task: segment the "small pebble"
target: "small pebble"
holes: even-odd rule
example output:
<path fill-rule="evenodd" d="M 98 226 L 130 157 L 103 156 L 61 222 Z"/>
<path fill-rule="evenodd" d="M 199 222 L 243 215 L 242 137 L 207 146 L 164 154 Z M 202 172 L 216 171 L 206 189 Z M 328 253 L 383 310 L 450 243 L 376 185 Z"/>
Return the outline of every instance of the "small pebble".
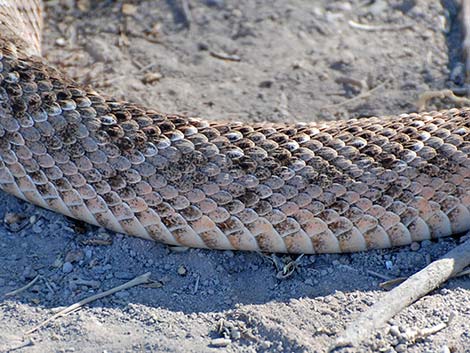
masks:
<path fill-rule="evenodd" d="M 398 326 L 396 325 L 394 325 L 390 327 L 389 332 L 392 336 L 399 337 L 401 336 L 400 330 Z"/>
<path fill-rule="evenodd" d="M 423 240 L 421 243 L 421 247 L 425 248 L 431 246 L 432 244 L 433 243 L 429 240 Z"/>
<path fill-rule="evenodd" d="M 441 347 L 440 352 L 441 353 L 451 353 L 451 351 L 449 347 L 445 345 L 446 346 Z"/>
<path fill-rule="evenodd" d="M 180 265 L 177 272 L 178 272 L 179 275 L 184 276 L 187 274 L 187 270 L 184 265 Z"/>
<path fill-rule="evenodd" d="M 68 251 L 65 257 L 65 261 L 68 262 L 72 263 L 81 261 L 84 257 L 84 254 L 82 250 L 79 249 Z"/>
<path fill-rule="evenodd" d="M 151 84 L 156 82 L 160 80 L 163 76 L 161 73 L 155 72 L 148 72 L 150 73 L 146 73 L 143 78 L 142 81 L 144 84 Z"/>
<path fill-rule="evenodd" d="M 73 265 L 69 262 L 65 262 L 62 267 L 62 272 L 65 273 L 69 273 L 73 271 Z"/>
<path fill-rule="evenodd" d="M 33 225 L 32 230 L 35 234 L 39 234 L 43 232 L 42 223 L 37 223 Z"/>
<path fill-rule="evenodd" d="M 231 342 L 231 340 L 226 338 L 218 338 L 211 340 L 211 341 L 210 345 L 214 347 L 224 347 L 228 346 Z"/>
<path fill-rule="evenodd" d="M 407 350 L 407 345 L 403 343 L 396 345 L 395 347 L 395 351 L 399 353 L 404 352 L 408 351 Z"/>
<path fill-rule="evenodd" d="M 126 15 L 133 15 L 137 12 L 137 8 L 135 5 L 128 3 L 124 3 L 122 6 L 122 13 Z"/>
<path fill-rule="evenodd" d="M 66 40 L 64 38 L 60 37 L 61 38 L 57 38 L 55 42 L 56 45 L 61 47 L 65 47 L 66 45 Z"/>
<path fill-rule="evenodd" d="M 335 291 L 334 296 L 334 297 L 340 301 L 346 301 L 347 298 L 345 294 L 341 291 Z"/>

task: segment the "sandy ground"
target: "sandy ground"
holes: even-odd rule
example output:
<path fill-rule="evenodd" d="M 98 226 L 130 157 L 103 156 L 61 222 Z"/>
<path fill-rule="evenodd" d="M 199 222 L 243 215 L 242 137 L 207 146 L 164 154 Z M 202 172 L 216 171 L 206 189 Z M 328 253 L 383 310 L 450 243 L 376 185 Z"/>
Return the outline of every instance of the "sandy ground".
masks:
<path fill-rule="evenodd" d="M 421 0 L 360 1 L 260 0 L 113 1 L 57 0 L 47 2 L 44 50 L 46 58 L 79 81 L 95 86 L 98 90 L 166 111 L 218 119 L 234 119 L 246 121 L 310 121 L 415 111 L 418 96 L 423 92 L 461 84 L 457 28 L 450 25 L 448 13 L 453 14 L 453 3 Z M 272 260 L 260 254 L 197 250 L 175 251 L 166 246 L 124 236 L 79 223 L 1 194 L 0 214 L 11 224 L 0 225 L 0 352 L 324 352 L 345 325 L 379 299 L 382 293 L 378 285 L 385 278 L 410 275 L 455 246 L 460 240 L 451 238 L 404 248 L 348 255 L 305 256 L 298 261 L 298 269 L 287 279 L 278 279 Z M 470 280 L 465 277 L 453 280 L 404 311 L 358 349 L 346 349 L 342 352 L 470 352 Z M 79 311 L 58 319 L 24 339 L 23 333 L 53 315 L 56 309 L 123 283 L 150 270 L 155 281 L 152 287 L 138 286 L 97 301 Z M 397 332 L 412 328 L 427 328 L 446 321 L 453 314 L 455 318 L 445 330 L 416 342 L 404 341 Z M 2 296 L 39 276 L 35 285 L 13 297 Z M 296 258 L 278 256 L 279 262 L 288 263 Z M 451 105 L 441 102 L 430 110 Z M 227 346 L 217 347 L 221 337 Z"/>

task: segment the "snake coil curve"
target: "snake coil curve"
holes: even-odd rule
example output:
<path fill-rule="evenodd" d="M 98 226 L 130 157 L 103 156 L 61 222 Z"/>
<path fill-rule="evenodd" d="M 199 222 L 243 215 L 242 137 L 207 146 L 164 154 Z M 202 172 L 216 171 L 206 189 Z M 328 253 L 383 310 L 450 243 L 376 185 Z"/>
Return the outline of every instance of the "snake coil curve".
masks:
<path fill-rule="evenodd" d="M 300 253 L 323 253 L 350 252 L 404 245 L 417 241 L 459 233 L 470 229 L 470 109 L 452 109 L 446 111 L 320 123 L 274 124 L 250 124 L 235 122 L 218 122 L 165 114 L 133 104 L 108 98 L 69 79 L 40 58 L 41 2 L 0 0 L 0 188 L 22 199 L 69 216 L 119 232 L 172 244 L 192 247 Z"/>

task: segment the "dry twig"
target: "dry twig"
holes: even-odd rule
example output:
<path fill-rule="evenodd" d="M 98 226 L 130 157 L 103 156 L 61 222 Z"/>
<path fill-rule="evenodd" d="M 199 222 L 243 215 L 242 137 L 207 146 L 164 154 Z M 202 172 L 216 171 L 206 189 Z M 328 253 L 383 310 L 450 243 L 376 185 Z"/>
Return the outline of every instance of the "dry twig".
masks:
<path fill-rule="evenodd" d="M 104 292 L 91 296 L 69 306 L 55 314 L 51 317 L 31 329 L 24 334 L 28 335 L 36 331 L 55 319 L 66 315 L 77 310 L 83 306 L 91 302 L 113 294 L 120 291 L 142 284 L 151 282 L 150 278 L 151 272 L 146 273 L 137 277 L 132 280 L 121 285 Z"/>
<path fill-rule="evenodd" d="M 409 278 L 400 285 L 384 295 L 382 299 L 370 308 L 349 325 L 343 333 L 339 336 L 330 350 L 347 346 L 356 346 L 372 334 L 372 332 L 381 327 L 390 319 L 402 310 L 441 285 L 451 277 L 460 272 L 470 264 L 470 240 L 456 247 L 441 258 L 433 262 L 419 272 Z"/>
<path fill-rule="evenodd" d="M 418 340 L 422 340 L 429 336 L 433 335 L 441 331 L 449 326 L 454 318 L 455 315 L 451 315 L 447 322 L 443 322 L 428 328 L 420 328 L 408 329 L 402 334 L 402 338 L 409 342 L 414 343 L 418 341 Z"/>
<path fill-rule="evenodd" d="M 37 275 L 34 279 L 24 286 L 18 289 L 12 291 L 5 294 L 4 297 L 9 297 L 14 296 L 28 289 L 36 283 L 37 281 L 41 276 L 39 275 Z"/>
<path fill-rule="evenodd" d="M 235 54 L 229 54 L 222 52 L 218 52 L 210 51 L 210 55 L 214 57 L 222 60 L 239 62 L 241 60 L 240 56 L 239 56 Z"/>
<path fill-rule="evenodd" d="M 448 89 L 437 91 L 428 91 L 421 94 L 418 100 L 417 105 L 418 111 L 422 111 L 426 110 L 426 106 L 429 100 L 436 98 L 442 99 L 449 98 L 452 102 L 463 105 L 470 105 L 470 99 L 463 97 L 456 96 L 452 90 Z"/>

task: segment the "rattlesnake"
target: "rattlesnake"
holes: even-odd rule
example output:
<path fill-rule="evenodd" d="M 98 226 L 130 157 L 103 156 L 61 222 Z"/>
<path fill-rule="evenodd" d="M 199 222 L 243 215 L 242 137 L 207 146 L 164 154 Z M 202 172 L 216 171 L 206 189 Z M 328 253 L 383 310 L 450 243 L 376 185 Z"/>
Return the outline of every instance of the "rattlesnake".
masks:
<path fill-rule="evenodd" d="M 20 198 L 56 212 L 119 232 L 176 245 L 218 249 L 257 250 L 273 252 L 312 253 L 350 252 L 404 245 L 417 241 L 464 232 L 470 229 L 470 108 L 452 109 L 446 111 L 354 119 L 346 121 L 286 124 L 251 124 L 235 122 L 218 122 L 161 113 L 138 105 L 108 98 L 75 82 L 46 63 L 40 56 L 41 4 L 39 0 L 0 0 L 0 188 Z"/>

